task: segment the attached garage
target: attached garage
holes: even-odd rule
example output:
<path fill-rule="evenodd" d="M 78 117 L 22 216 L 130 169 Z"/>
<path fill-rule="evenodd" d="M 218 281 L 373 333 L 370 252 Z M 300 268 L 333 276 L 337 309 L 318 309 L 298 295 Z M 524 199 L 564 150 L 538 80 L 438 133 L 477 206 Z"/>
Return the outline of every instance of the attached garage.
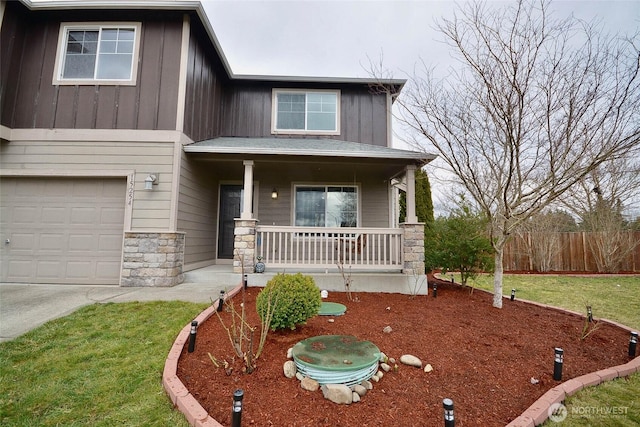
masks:
<path fill-rule="evenodd" d="M 126 180 L 122 178 L 111 178 L 5 177 L 0 180 L 0 229 L 2 240 L 0 278 L 2 282 L 74 284 L 119 284 L 122 253 L 126 192 Z"/>

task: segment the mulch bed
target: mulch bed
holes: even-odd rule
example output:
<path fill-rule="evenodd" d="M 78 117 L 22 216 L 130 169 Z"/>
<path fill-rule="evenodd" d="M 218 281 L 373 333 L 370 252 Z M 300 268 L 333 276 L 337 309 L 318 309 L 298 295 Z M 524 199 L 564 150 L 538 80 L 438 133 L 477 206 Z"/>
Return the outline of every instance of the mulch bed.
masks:
<path fill-rule="evenodd" d="M 581 339 L 585 319 L 578 316 L 533 306 L 522 302 L 505 300 L 502 309 L 492 308 L 492 295 L 440 281 L 437 296 L 414 296 L 385 293 L 356 293 L 357 302 L 350 301 L 346 293 L 331 292 L 327 301 L 345 304 L 348 312 L 331 323 L 326 316 L 317 316 L 295 330 L 270 332 L 263 353 L 253 374 L 242 373 L 242 361 L 234 357 L 229 338 L 215 315 L 198 327 L 196 350 L 190 354 L 185 347 L 178 363 L 178 376 L 192 394 L 214 419 L 225 425 L 231 425 L 232 394 L 237 388 L 244 391 L 242 425 L 285 427 L 354 425 L 363 426 L 430 426 L 443 424 L 442 400 L 449 397 L 454 401 L 456 426 L 503 426 L 518 416 L 549 389 L 561 382 L 553 380 L 554 347 L 564 348 L 563 381 L 591 372 L 628 362 L 628 333 L 604 323 L 585 339 Z M 390 357 L 399 359 L 402 354 L 412 354 L 434 367 L 430 374 L 418 368 L 401 365 L 397 372 L 388 372 L 360 402 L 349 405 L 337 405 L 324 399 L 321 393 L 302 390 L 297 380 L 284 378 L 282 369 L 288 349 L 303 339 L 325 334 L 350 335 L 370 341 Z M 244 295 L 249 323 L 259 329 L 259 319 L 255 311 L 255 298 L 261 288 L 249 288 Z M 231 375 L 213 365 L 208 353 L 219 359 L 227 359 L 233 368 Z M 234 299 L 236 308 L 240 309 L 242 291 Z M 223 319 L 229 324 L 230 313 L 222 312 Z M 383 333 L 384 326 L 391 326 L 392 333 Z M 532 385 L 532 377 L 540 382 Z"/>

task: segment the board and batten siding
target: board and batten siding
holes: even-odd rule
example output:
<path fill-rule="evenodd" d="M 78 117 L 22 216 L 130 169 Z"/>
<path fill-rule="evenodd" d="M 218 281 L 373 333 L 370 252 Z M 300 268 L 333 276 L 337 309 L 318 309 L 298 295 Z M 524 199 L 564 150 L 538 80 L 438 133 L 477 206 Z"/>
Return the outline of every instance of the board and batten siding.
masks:
<path fill-rule="evenodd" d="M 35 141 L 13 140 L 9 143 L 0 144 L 0 168 L 4 174 L 16 176 L 42 172 L 43 176 L 66 176 L 76 171 L 91 171 L 92 176 L 99 177 L 100 171 L 119 170 L 130 170 L 135 172 L 135 182 L 130 230 L 164 231 L 170 228 L 170 219 L 174 142 L 111 142 L 53 141 L 49 140 Z M 154 191 L 144 191 L 144 180 L 148 173 L 159 172 L 159 184 L 154 186 Z M 125 230 L 130 228 L 125 223 Z"/>
<path fill-rule="evenodd" d="M 217 181 L 206 164 L 189 159 L 183 151 L 182 155 L 177 224 L 178 231 L 186 232 L 184 260 L 186 269 L 191 265 L 199 266 L 203 263 L 212 262 L 216 256 L 218 187 Z"/>
<path fill-rule="evenodd" d="M 381 146 L 387 146 L 387 105 L 386 96 L 373 94 L 366 85 L 338 86 L 333 87 L 287 83 L 289 82 L 252 84 L 235 82 L 225 93 L 222 111 L 222 135 L 238 137 L 272 137 L 271 130 L 272 104 L 272 90 L 276 88 L 327 89 L 339 89 L 341 93 L 341 117 L 340 134 L 322 137 Z M 296 138 L 304 138 L 304 135 L 295 135 Z M 289 137 L 283 134 L 278 137 Z M 318 136 L 309 136 L 314 139 Z"/>
<path fill-rule="evenodd" d="M 195 19 L 191 21 L 190 30 L 186 79 L 186 87 L 184 125 L 184 133 L 194 141 L 199 141 L 213 138 L 220 136 L 221 120 L 221 108 L 224 88 L 228 83 L 227 77 L 217 53 L 214 49 L 201 25 Z"/>
<path fill-rule="evenodd" d="M 1 75 L 1 124 L 11 128 L 122 129 L 175 130 L 177 109 L 182 25 L 182 14 L 178 12 L 156 12 L 152 14 L 135 11 L 40 11 L 27 13 L 26 9 L 18 2 L 8 2 L 0 35 Z M 108 21 L 130 22 L 142 22 L 141 31 L 140 53 L 136 86 L 104 85 L 52 85 L 60 26 L 64 22 L 104 22 Z"/>

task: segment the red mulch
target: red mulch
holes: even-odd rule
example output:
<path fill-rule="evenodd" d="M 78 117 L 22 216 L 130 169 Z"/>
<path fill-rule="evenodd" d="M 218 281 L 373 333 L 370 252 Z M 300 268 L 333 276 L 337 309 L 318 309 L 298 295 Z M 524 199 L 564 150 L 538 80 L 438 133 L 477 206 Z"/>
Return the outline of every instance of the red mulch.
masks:
<path fill-rule="evenodd" d="M 186 345 L 178 364 L 178 376 L 193 395 L 214 419 L 225 425 L 231 425 L 232 392 L 240 388 L 244 390 L 242 425 L 271 426 L 443 426 L 442 399 L 450 398 L 454 400 L 456 426 L 503 426 L 518 416 L 545 392 L 559 383 L 552 378 L 554 347 L 563 347 L 564 355 L 563 381 L 594 371 L 628 362 L 628 333 L 606 324 L 584 340 L 580 339 L 585 320 L 577 316 L 505 300 L 502 309 L 492 308 L 492 295 L 476 290 L 471 296 L 470 289 L 440 281 L 437 296 L 415 296 L 381 293 L 357 293 L 358 302 L 349 301 L 345 293 L 331 292 L 327 300 L 347 305 L 347 312 L 330 323 L 326 316 L 317 316 L 293 331 L 270 332 L 256 371 L 250 374 L 242 374 L 242 363 L 233 354 L 230 342 L 216 315 L 198 327 L 196 351 L 187 354 Z M 285 378 L 282 370 L 288 348 L 306 338 L 325 334 L 353 335 L 372 342 L 390 357 L 399 359 L 402 354 L 412 354 L 434 367 L 434 371 L 428 374 L 417 368 L 401 365 L 398 372 L 388 372 L 358 404 L 338 405 L 325 400 L 320 391 L 312 393 L 301 389 L 298 380 Z M 249 323 L 260 328 L 255 310 L 255 297 L 261 288 L 250 288 L 244 293 Z M 213 365 L 207 353 L 231 362 L 234 369 L 231 375 Z M 243 297 L 241 292 L 233 299 L 238 310 Z M 383 332 L 385 325 L 394 330 L 389 334 Z M 531 377 L 539 380 L 538 384 L 531 384 Z M 222 313 L 225 319 L 229 320 L 229 313 Z"/>

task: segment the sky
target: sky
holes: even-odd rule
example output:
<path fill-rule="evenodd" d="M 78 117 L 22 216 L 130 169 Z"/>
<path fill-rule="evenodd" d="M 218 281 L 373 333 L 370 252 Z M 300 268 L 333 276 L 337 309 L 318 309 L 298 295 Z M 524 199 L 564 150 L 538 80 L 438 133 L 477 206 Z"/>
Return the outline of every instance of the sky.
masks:
<path fill-rule="evenodd" d="M 338 1 L 334 0 L 252 0 L 203 0 L 204 7 L 234 74 L 346 77 L 369 78 L 370 63 L 382 62 L 393 78 L 409 79 L 421 61 L 437 73 L 445 73 L 454 61 L 449 50 L 442 42 L 442 37 L 434 28 L 436 20 L 452 15 L 456 2 L 448 0 L 415 0 L 411 1 L 367 0 Z M 559 18 L 573 16 L 586 21 L 600 20 L 603 31 L 629 33 L 640 30 L 640 0 L 609 0 L 595 1 L 566 0 L 552 2 L 553 13 Z M 446 208 L 451 205 L 449 189 L 444 181 L 446 175 L 436 167 L 428 167 L 433 193 L 436 214 L 446 214 Z M 393 145 L 397 148 L 408 148 L 400 134 L 395 135 Z M 640 216 L 640 203 L 635 202 L 631 207 L 632 216 Z M 505 5 L 502 1 L 492 0 L 489 5 Z"/>

